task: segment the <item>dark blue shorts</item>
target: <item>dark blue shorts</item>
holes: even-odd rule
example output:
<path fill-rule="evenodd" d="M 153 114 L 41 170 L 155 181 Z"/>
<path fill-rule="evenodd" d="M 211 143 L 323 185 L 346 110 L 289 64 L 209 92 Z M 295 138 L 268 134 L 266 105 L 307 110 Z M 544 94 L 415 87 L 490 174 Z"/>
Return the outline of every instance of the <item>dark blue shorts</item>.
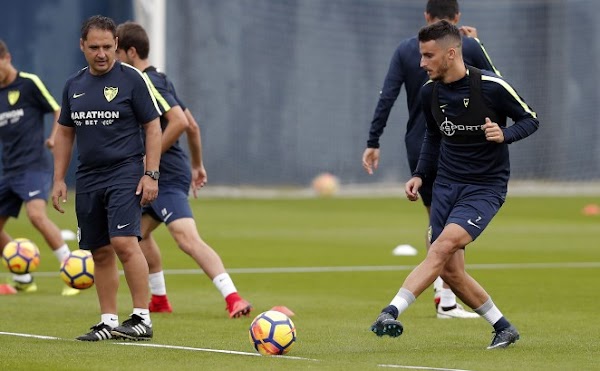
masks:
<path fill-rule="evenodd" d="M 434 182 L 433 193 L 434 194 L 431 211 L 430 224 L 430 238 L 431 242 L 435 241 L 441 233 L 445 226 L 451 223 L 457 224 L 464 228 L 474 240 L 479 236 L 499 210 L 505 201 L 506 195 L 506 189 L 503 187 L 496 187 L 460 184 L 449 184 Z"/>
<path fill-rule="evenodd" d="M 0 181 L 0 216 L 7 217 L 18 217 L 22 204 L 30 201 L 34 199 L 40 199 L 47 200 L 49 195 L 50 189 L 52 182 L 52 173 L 41 171 L 27 171 L 14 175 L 4 176 Z"/>
<path fill-rule="evenodd" d="M 167 224 L 175 220 L 183 218 L 193 218 L 192 210 L 189 204 L 188 196 L 188 192 L 176 187 L 161 187 L 159 184 L 159 194 L 156 200 L 151 205 L 143 207 L 143 213 L 150 215 L 151 217 L 160 222 Z"/>
<path fill-rule="evenodd" d="M 79 245 L 80 249 L 92 250 L 109 244 L 112 237 L 123 236 L 135 236 L 141 239 L 141 195 L 134 194 L 138 185 L 116 185 L 105 188 L 76 194 L 76 211 L 78 222 L 78 233 Z"/>

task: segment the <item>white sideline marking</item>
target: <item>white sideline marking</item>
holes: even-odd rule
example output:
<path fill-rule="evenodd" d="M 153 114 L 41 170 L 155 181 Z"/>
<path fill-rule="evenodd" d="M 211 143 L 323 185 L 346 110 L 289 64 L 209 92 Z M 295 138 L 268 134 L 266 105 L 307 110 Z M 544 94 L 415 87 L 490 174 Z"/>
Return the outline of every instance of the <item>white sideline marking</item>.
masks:
<path fill-rule="evenodd" d="M 147 343 L 116 342 L 116 345 L 138 346 L 143 347 L 163 348 L 170 349 L 185 350 L 218 353 L 231 354 L 249 356 L 257 356 L 262 357 L 262 355 L 257 353 L 244 352 L 240 351 L 224 350 L 203 348 L 199 348 L 183 346 L 166 345 Z M 267 356 L 270 358 L 280 358 L 300 360 L 318 361 L 317 359 L 313 359 L 301 357 L 281 355 L 276 356 Z"/>
<path fill-rule="evenodd" d="M 251 356 L 257 356 L 262 357 L 262 355 L 257 353 L 243 352 L 239 351 L 201 348 L 182 346 L 167 345 L 147 343 L 112 342 L 109 342 L 110 344 L 121 345 L 144 347 L 164 348 L 168 349 L 185 350 L 208 352 L 217 353 Z M 76 341 L 73 339 L 65 339 L 57 337 L 29 334 L 5 332 L 0 331 L 0 335 L 4 335 L 49 340 L 55 340 Z M 281 355 L 275 356 L 264 356 L 270 358 L 280 358 L 297 360 L 318 361 L 320 360 L 301 357 Z"/>
<path fill-rule="evenodd" d="M 408 271 L 414 269 L 416 265 L 396 265 L 392 266 L 333 266 L 311 267 L 280 267 L 246 268 L 235 268 L 227 269 L 228 273 L 235 274 L 262 274 L 285 273 L 317 273 L 340 272 L 368 272 L 391 271 Z M 465 268 L 473 270 L 491 270 L 514 269 L 555 269 L 578 268 L 600 268 L 600 262 L 561 262 L 557 263 L 517 263 L 495 264 L 467 264 Z M 170 275 L 178 275 L 199 274 L 204 272 L 200 269 L 165 269 L 164 273 Z M 54 277 L 58 273 L 53 271 L 47 272 L 35 272 L 33 275 L 43 277 Z M 0 273 L 0 276 L 4 275 L 8 275 L 8 273 Z M 124 273 L 120 271 L 121 276 Z"/>
<path fill-rule="evenodd" d="M 402 365 L 386 364 L 379 364 L 378 367 L 396 368 L 409 369 L 425 370 L 446 371 L 470 371 L 468 370 L 461 369 L 441 368 L 430 367 L 420 366 L 406 366 Z"/>
<path fill-rule="evenodd" d="M 57 337 L 30 334 L 16 333 L 4 332 L 0 332 L 0 335 L 16 336 L 21 337 L 35 338 L 39 339 L 50 340 L 65 340 Z"/>

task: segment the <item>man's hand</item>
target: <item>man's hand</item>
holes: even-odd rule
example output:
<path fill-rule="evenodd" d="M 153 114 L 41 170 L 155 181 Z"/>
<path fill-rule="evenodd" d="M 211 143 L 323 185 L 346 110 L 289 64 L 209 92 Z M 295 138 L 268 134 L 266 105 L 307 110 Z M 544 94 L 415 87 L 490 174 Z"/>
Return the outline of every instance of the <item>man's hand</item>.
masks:
<path fill-rule="evenodd" d="M 144 175 L 140 180 L 137 187 L 136 191 L 136 195 L 142 195 L 140 203 L 143 206 L 149 205 L 151 203 L 157 198 L 158 194 L 158 181 L 151 178 L 151 177 Z"/>
<path fill-rule="evenodd" d="M 372 175 L 378 167 L 380 154 L 380 148 L 366 148 L 363 154 L 362 159 L 362 165 L 365 170 L 368 174 Z"/>
<path fill-rule="evenodd" d="M 61 213 L 65 213 L 60 203 L 66 203 L 67 199 L 67 187 L 65 181 L 54 181 L 54 184 L 52 192 L 52 202 L 55 209 Z"/>
<path fill-rule="evenodd" d="M 504 142 L 504 135 L 502 130 L 497 123 L 491 121 L 490 118 L 486 117 L 486 123 L 482 127 L 486 136 L 486 140 L 491 142 L 502 143 Z"/>
<path fill-rule="evenodd" d="M 197 198 L 197 191 L 204 186 L 207 182 L 207 174 L 205 169 L 203 165 L 199 166 L 201 167 L 192 167 L 192 180 L 191 187 L 194 198 Z"/>
<path fill-rule="evenodd" d="M 477 30 L 475 27 L 467 26 L 461 26 L 459 29 L 460 33 L 465 36 L 473 38 L 477 38 L 478 37 Z"/>
<path fill-rule="evenodd" d="M 418 192 L 423 182 L 421 178 L 419 177 L 412 177 L 405 185 L 405 192 L 407 197 L 410 201 L 414 201 L 418 200 L 419 196 Z"/>

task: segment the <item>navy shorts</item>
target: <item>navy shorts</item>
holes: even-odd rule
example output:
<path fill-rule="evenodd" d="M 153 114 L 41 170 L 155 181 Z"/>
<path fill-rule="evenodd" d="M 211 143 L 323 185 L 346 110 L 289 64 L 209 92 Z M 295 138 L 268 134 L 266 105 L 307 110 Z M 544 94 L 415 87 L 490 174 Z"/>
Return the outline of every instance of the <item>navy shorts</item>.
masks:
<path fill-rule="evenodd" d="M 34 199 L 42 199 L 46 201 L 48 198 L 52 181 L 52 173 L 41 171 L 27 171 L 14 175 L 4 176 L 0 181 L 0 216 L 5 217 L 18 217 L 23 202 L 26 203 Z"/>
<path fill-rule="evenodd" d="M 175 220 L 183 218 L 193 218 L 193 214 L 188 199 L 188 192 L 178 187 L 169 187 L 162 186 L 156 200 L 152 202 L 152 204 L 143 208 L 143 213 L 150 215 L 151 217 L 160 222 L 167 224 Z"/>
<path fill-rule="evenodd" d="M 456 184 L 448 184 L 435 181 L 433 189 L 434 197 L 431 210 L 430 225 L 430 241 L 433 242 L 438 238 L 445 226 L 451 223 L 457 224 L 464 228 L 474 240 L 480 235 L 500 209 L 504 202 L 506 197 L 506 189 L 503 187 L 495 187 L 474 185 Z"/>
<path fill-rule="evenodd" d="M 135 236 L 141 239 L 141 195 L 135 195 L 137 185 L 116 185 L 89 192 L 76 193 L 76 211 L 78 222 L 78 232 L 79 248 L 87 250 L 92 250 L 109 244 L 112 237 L 123 236 Z"/>

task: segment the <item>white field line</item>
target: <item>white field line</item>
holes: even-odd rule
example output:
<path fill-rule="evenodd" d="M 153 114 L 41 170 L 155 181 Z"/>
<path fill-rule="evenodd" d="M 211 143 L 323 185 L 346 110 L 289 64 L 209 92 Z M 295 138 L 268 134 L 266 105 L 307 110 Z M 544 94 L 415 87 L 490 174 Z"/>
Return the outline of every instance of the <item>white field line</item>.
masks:
<path fill-rule="evenodd" d="M 441 368 L 430 367 L 420 366 L 408 366 L 404 365 L 386 364 L 379 364 L 378 367 L 395 368 L 407 369 L 422 370 L 444 371 L 470 371 L 468 370 L 461 369 Z"/>
<path fill-rule="evenodd" d="M 181 350 L 207 352 L 238 355 L 249 356 L 257 356 L 261 357 L 262 355 L 255 353 L 227 350 L 214 349 L 183 346 L 168 345 L 147 343 L 112 342 L 110 344 L 131 346 L 146 347 Z M 3 332 L 0 331 L 0 335 L 12 336 L 29 338 L 33 338 L 45 340 L 52 340 L 75 341 L 74 339 L 65 339 L 56 337 L 40 335 L 19 333 Z M 269 358 L 277 358 L 299 360 L 317 361 L 319 360 L 301 357 L 280 355 L 281 356 L 269 356 Z"/>
<path fill-rule="evenodd" d="M 289 273 L 322 273 L 345 272 L 369 272 L 392 271 L 409 271 L 414 269 L 415 265 L 393 265 L 391 266 L 333 266 L 311 267 L 279 267 L 235 268 L 227 269 L 228 273 L 233 274 L 266 274 Z M 537 269 L 577 269 L 600 268 L 600 262 L 558 262 L 556 263 L 511 263 L 489 264 L 467 264 L 466 268 L 470 270 L 501 270 L 514 269 L 518 270 Z M 198 274 L 203 273 L 201 269 L 167 269 L 163 271 L 167 275 L 183 275 Z M 57 272 L 50 272 L 46 271 L 33 273 L 34 276 L 47 277 L 57 276 Z M 0 276 L 5 275 L 10 275 L 7 273 L 0 273 Z"/>

